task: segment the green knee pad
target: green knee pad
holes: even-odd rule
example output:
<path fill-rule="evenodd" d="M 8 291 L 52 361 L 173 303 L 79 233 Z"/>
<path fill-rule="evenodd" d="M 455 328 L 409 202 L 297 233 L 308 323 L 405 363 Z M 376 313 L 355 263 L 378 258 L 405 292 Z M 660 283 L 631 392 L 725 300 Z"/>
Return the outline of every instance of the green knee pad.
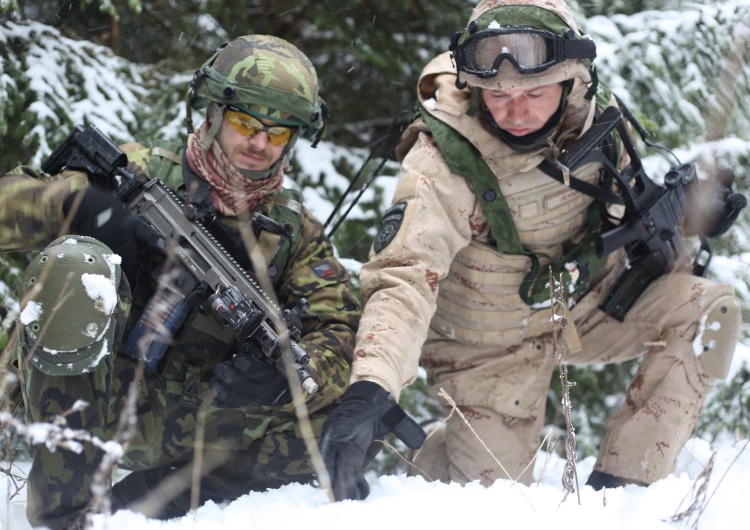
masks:
<path fill-rule="evenodd" d="M 35 367 L 46 374 L 58 376 L 77 375 L 93 371 L 102 359 L 112 351 L 116 326 L 114 316 L 118 303 L 118 289 L 121 277 L 119 259 L 107 246 L 92 238 L 81 236 L 64 236 L 55 240 L 31 261 L 23 276 L 21 310 L 19 317 L 21 345 Z"/>

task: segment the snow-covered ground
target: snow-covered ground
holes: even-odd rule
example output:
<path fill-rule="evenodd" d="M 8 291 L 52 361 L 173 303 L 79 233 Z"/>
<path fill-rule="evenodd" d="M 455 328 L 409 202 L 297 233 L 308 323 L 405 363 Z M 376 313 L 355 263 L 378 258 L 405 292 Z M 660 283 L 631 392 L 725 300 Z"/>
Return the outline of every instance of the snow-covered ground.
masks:
<path fill-rule="evenodd" d="M 541 455 L 537 465 L 537 474 L 543 473 L 539 482 L 529 487 L 502 480 L 487 489 L 474 482 L 467 485 L 432 483 L 418 477 L 388 476 L 371 479 L 372 493 L 365 501 L 329 502 L 324 491 L 307 485 L 289 485 L 276 490 L 246 495 L 230 503 L 219 505 L 210 502 L 185 517 L 166 521 L 153 520 L 127 510 L 110 516 L 98 515 L 94 517 L 94 530 L 328 530 L 373 530 L 419 528 L 434 530 L 464 528 L 574 528 L 578 530 L 634 530 L 692 528 L 729 530 L 750 528 L 750 512 L 747 508 L 747 496 L 750 489 L 750 453 L 747 449 L 748 440 L 723 441 L 712 447 L 705 441 L 692 438 L 683 450 L 675 473 L 647 488 L 635 486 L 597 492 L 586 486 L 580 487 L 580 497 L 574 493 L 565 498 L 560 479 L 565 462 L 558 457 Z M 25 518 L 25 490 L 10 501 L 15 488 L 4 473 L 0 478 L 0 528 L 11 530 L 31 530 Z M 592 456 L 578 463 L 577 470 L 580 484 L 584 483 L 594 464 Z M 671 520 L 692 507 L 692 514 L 679 524 Z M 21 477 L 29 467 L 27 462 L 12 470 Z"/>

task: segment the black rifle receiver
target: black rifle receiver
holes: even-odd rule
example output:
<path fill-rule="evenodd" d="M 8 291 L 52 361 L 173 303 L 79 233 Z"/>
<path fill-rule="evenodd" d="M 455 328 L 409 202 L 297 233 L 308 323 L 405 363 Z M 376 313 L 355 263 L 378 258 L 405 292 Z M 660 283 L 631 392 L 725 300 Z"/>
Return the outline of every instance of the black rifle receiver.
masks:
<path fill-rule="evenodd" d="M 174 264 L 165 276 L 159 277 L 160 288 L 148 304 L 141 319 L 129 336 L 122 351 L 136 359 L 144 358 L 148 367 L 155 370 L 174 333 L 184 321 L 191 309 L 188 299 L 202 294 L 215 317 L 235 330 L 238 349 L 249 352 L 255 349 L 262 352 L 265 362 L 273 364 L 286 375 L 285 358 L 295 367 L 303 387 L 310 395 L 319 389 L 306 368 L 310 358 L 297 341 L 301 333 L 299 317 L 310 305 L 302 298 L 295 308 L 282 311 L 268 298 L 252 276 L 245 271 L 200 222 L 188 219 L 181 199 L 158 179 L 142 182 L 127 167 L 127 155 L 113 142 L 94 126 L 77 126 L 42 165 L 44 173 L 55 174 L 66 168 L 83 171 L 89 175 L 106 179 L 120 199 L 137 215 L 142 217 L 165 237 L 174 253 Z M 273 322 L 285 322 L 286 331 L 280 336 Z M 147 345 L 145 353 L 141 353 L 143 343 Z"/>
<path fill-rule="evenodd" d="M 595 242 L 596 256 L 603 257 L 622 247 L 626 249 L 629 265 L 616 281 L 611 292 L 600 307 L 605 313 L 621 321 L 638 298 L 654 280 L 681 265 L 688 258 L 678 229 L 687 213 L 689 197 L 699 185 L 694 164 L 682 164 L 672 167 L 665 176 L 663 185 L 649 178 L 636 151 L 619 109 L 613 106 L 606 109 L 595 123 L 570 149 L 559 157 L 559 164 L 563 170 L 572 172 L 581 165 L 595 161 L 603 163 L 616 184 L 625 206 L 625 212 L 619 224 L 603 231 Z M 615 128 L 630 158 L 630 164 L 621 171 L 602 152 L 601 147 Z M 706 237 L 701 237 L 701 249 L 693 262 L 693 273 L 705 276 L 712 252 Z"/>
<path fill-rule="evenodd" d="M 142 185 L 133 173 L 127 169 L 127 155 L 110 139 L 93 126 L 85 127 L 78 125 L 53 152 L 42 165 L 42 170 L 46 173 L 52 175 L 59 173 L 64 167 L 85 172 L 91 176 L 97 176 L 109 180 L 109 184 L 115 186 L 119 198 L 127 203 L 130 198 Z"/>

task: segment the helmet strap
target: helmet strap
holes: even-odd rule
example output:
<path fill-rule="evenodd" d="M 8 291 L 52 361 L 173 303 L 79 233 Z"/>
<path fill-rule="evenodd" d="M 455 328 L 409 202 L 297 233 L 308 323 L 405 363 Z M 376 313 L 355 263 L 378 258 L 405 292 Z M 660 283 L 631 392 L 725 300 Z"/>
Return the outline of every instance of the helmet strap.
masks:
<path fill-rule="evenodd" d="M 495 121 L 491 113 L 484 103 L 482 98 L 480 100 L 483 116 L 491 126 L 494 132 L 506 143 L 515 150 L 522 151 L 529 151 L 541 146 L 547 144 L 547 139 L 552 133 L 558 125 L 567 106 L 567 97 L 571 90 L 573 84 L 572 79 L 561 83 L 563 89 L 559 105 L 555 112 L 543 126 L 539 130 L 523 136 L 515 136 L 500 128 Z"/>
<path fill-rule="evenodd" d="M 200 144 L 201 148 L 207 151 L 216 138 L 223 124 L 223 112 L 226 106 L 215 102 L 211 102 L 208 107 L 207 112 L 207 119 L 209 119 L 211 124 L 206 136 L 202 140 Z"/>
<path fill-rule="evenodd" d="M 598 76 L 595 65 L 592 65 L 590 69 L 591 75 L 591 82 L 589 86 L 588 90 L 584 96 L 584 100 L 585 99 L 590 101 L 596 95 L 598 88 L 599 83 Z"/>
<path fill-rule="evenodd" d="M 187 127 L 187 133 L 192 134 L 195 130 L 193 125 L 192 116 L 192 109 L 198 94 L 199 88 L 208 74 L 205 66 L 195 71 L 194 76 L 189 85 L 188 93 L 186 99 L 186 114 L 185 123 Z M 219 52 L 217 51 L 212 57 L 207 64 L 211 64 Z"/>

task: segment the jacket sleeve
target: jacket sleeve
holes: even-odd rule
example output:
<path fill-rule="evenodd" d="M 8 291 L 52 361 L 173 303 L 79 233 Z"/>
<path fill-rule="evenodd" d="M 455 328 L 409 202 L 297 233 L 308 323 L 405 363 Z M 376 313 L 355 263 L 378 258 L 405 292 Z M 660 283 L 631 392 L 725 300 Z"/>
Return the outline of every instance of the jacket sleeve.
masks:
<path fill-rule="evenodd" d="M 306 209 L 302 207 L 301 238 L 296 250 L 291 257 L 278 291 L 280 304 L 291 309 L 301 298 L 305 297 L 311 306 L 301 318 L 303 329 L 300 344 L 310 356 L 310 371 L 320 390 L 308 400 L 308 408 L 313 412 L 330 404 L 342 394 L 348 385 L 356 330 L 361 313 L 359 301 L 353 292 L 349 274 L 334 255 L 332 246 L 325 234 L 322 224 Z"/>
<path fill-rule="evenodd" d="M 399 179 L 392 203 L 377 236 L 382 242 L 373 246 L 369 260 L 362 268 L 360 275 L 364 308 L 358 332 L 351 381 L 368 380 L 378 383 L 398 398 L 401 389 L 415 381 L 422 347 L 426 339 L 430 322 L 436 310 L 439 281 L 449 273 L 451 263 L 458 252 L 470 243 L 472 235 L 470 219 L 476 205 L 475 196 L 464 179 L 452 173 L 430 136 L 422 133 L 402 162 Z M 389 212 L 396 212 L 396 217 L 388 222 Z M 398 219 L 401 209 L 404 217 Z"/>
<path fill-rule="evenodd" d="M 62 207 L 64 200 L 73 192 L 88 186 L 88 181 L 84 173 L 69 171 L 64 171 L 60 174 L 52 177 L 40 174 L 28 167 L 20 166 L 0 178 L 0 251 L 20 251 L 41 249 L 56 238 L 65 233 L 65 223 Z"/>

